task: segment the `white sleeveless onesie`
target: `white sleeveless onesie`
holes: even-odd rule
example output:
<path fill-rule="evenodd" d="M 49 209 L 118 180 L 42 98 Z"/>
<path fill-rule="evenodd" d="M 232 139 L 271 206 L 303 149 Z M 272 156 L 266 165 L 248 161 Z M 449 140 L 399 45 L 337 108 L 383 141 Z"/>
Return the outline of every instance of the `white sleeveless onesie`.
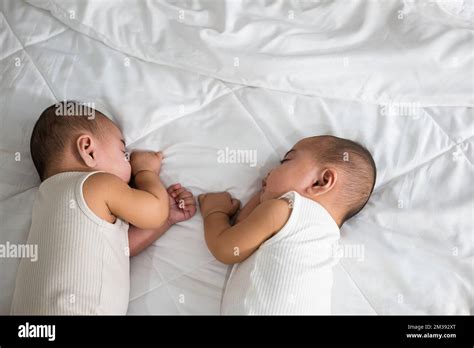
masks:
<path fill-rule="evenodd" d="M 48 178 L 41 184 L 33 207 L 32 221 L 27 244 L 37 244 L 38 252 L 37 262 L 33 262 L 29 259 L 22 259 L 18 270 L 11 311 L 12 314 L 35 315 L 72 315 L 95 314 L 126 314 L 128 306 L 130 281 L 129 272 L 128 223 L 118 219 L 112 224 L 96 216 L 89 208 L 84 200 L 82 188 L 84 181 L 96 172 L 64 172 Z"/>
<path fill-rule="evenodd" d="M 243 314 L 268 315 L 293 314 L 331 314 L 331 296 L 333 279 L 332 268 L 339 260 L 337 251 L 339 236 L 339 228 L 328 212 L 321 205 L 294 192 L 289 192 L 281 197 L 286 199 L 292 207 L 292 212 L 285 226 L 276 234 L 265 242 L 249 257 L 241 263 L 234 265 L 227 283 L 222 302 L 221 313 L 238 315 Z"/>

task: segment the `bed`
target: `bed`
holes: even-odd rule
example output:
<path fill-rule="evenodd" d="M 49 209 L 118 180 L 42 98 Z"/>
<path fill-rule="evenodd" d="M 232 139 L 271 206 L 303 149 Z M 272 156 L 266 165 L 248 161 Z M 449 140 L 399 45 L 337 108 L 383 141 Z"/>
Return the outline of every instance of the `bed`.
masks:
<path fill-rule="evenodd" d="M 39 181 L 29 154 L 29 139 L 34 122 L 44 108 L 64 98 L 92 103 L 109 116 L 122 128 L 129 149 L 163 150 L 165 157 L 161 176 L 165 184 L 180 182 L 196 194 L 225 190 L 245 202 L 257 188 L 262 178 L 299 138 L 328 133 L 362 142 L 373 154 L 379 170 L 375 190 L 367 207 L 341 228 L 341 245 L 344 255 L 336 268 L 332 304 L 334 314 L 472 314 L 474 310 L 473 292 L 474 140 L 473 89 L 474 73 L 472 4 L 468 1 L 382 1 L 296 1 L 232 0 L 158 1 L 0 0 L 0 245 L 26 243 L 33 201 Z M 229 268 L 215 260 L 207 249 L 203 238 L 202 219 L 198 212 L 192 219 L 174 226 L 143 253 L 131 259 L 130 314 L 219 314 L 220 304 Z M 9 313 L 19 258 L 0 257 L 0 315 Z M 217 154 L 224 149 L 253 151 L 258 155 L 255 165 L 218 161 Z"/>

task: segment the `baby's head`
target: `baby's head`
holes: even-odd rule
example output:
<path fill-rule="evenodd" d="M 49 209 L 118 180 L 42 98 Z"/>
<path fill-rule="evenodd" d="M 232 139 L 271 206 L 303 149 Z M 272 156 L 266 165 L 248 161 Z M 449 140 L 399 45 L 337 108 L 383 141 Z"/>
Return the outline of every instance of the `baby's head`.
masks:
<path fill-rule="evenodd" d="M 35 124 L 30 141 L 30 149 L 33 161 L 40 177 L 41 181 L 57 173 L 69 171 L 103 171 L 114 174 L 126 182 L 130 182 L 131 170 L 125 149 L 125 143 L 120 129 L 108 118 L 100 112 L 79 103 L 71 101 L 64 101 L 53 105 L 44 110 Z"/>
<path fill-rule="evenodd" d="M 376 178 L 376 167 L 373 159 L 369 151 L 359 144 L 353 141 L 332 136 L 325 135 L 306 138 L 298 142 L 285 156 L 278 167 L 271 170 L 263 181 L 262 187 L 261 201 L 278 197 L 289 191 L 295 191 L 302 195 L 319 203 L 327 209 L 339 226 L 356 214 L 365 206 L 373 190 Z"/>

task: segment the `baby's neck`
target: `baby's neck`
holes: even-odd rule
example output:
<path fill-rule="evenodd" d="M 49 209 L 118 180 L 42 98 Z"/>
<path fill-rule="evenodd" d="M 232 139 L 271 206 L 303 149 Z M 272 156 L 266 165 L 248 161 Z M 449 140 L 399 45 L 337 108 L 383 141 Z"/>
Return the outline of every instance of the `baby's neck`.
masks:
<path fill-rule="evenodd" d="M 341 226 L 344 212 L 341 212 L 337 204 L 332 203 L 332 201 L 328 198 L 323 197 L 319 196 L 317 198 L 313 197 L 309 197 L 305 195 L 305 197 L 306 197 L 318 203 L 323 206 L 333 219 L 339 227 L 340 228 Z"/>
<path fill-rule="evenodd" d="M 48 178 L 61 173 L 70 172 L 89 172 L 95 170 L 92 168 L 90 168 L 86 166 L 75 165 L 77 166 L 72 165 L 66 166 L 62 165 L 59 166 L 55 166 L 47 169 L 44 176 L 43 181 L 47 179 Z"/>

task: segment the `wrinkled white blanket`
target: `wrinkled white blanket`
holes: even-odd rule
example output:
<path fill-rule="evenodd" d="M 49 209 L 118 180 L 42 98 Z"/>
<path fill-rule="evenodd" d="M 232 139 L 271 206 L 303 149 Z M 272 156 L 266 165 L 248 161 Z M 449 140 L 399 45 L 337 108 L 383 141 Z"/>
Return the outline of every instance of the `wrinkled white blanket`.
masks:
<path fill-rule="evenodd" d="M 180 182 L 196 193 L 227 190 L 244 202 L 256 190 L 261 178 L 299 138 L 312 135 L 332 134 L 357 140 L 371 149 L 378 166 L 378 179 L 374 195 L 366 209 L 341 229 L 345 255 L 335 271 L 333 303 L 334 313 L 399 314 L 465 314 L 473 312 L 473 108 L 473 29 L 468 1 L 228 1 L 154 1 L 4 0 L 0 2 L 0 104 L 2 108 L 0 120 L 0 244 L 26 242 L 32 205 L 38 180 L 28 153 L 30 131 L 40 112 L 51 103 L 67 98 L 96 103 L 96 107 L 109 114 L 123 129 L 129 148 L 162 149 L 166 157 L 162 173 L 165 184 Z M 214 260 L 205 246 L 200 215 L 173 228 L 145 252 L 132 259 L 130 314 L 217 314 L 228 268 Z M 4 257 L 0 259 L 0 313 L 8 313 L 18 259 Z M 218 152 L 228 150 L 257 151 L 256 165 L 218 162 Z"/>

